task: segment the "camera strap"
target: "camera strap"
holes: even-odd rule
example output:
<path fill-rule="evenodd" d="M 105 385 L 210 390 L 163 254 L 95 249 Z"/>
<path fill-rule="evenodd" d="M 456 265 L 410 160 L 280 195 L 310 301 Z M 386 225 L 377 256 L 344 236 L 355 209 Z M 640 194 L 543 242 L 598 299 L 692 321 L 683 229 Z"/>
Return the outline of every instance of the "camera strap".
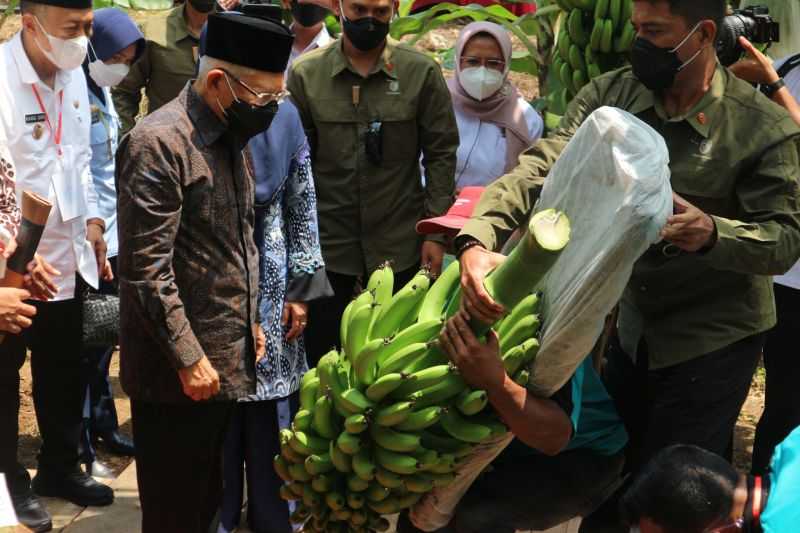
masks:
<path fill-rule="evenodd" d="M 796 67 L 800 64 L 800 54 L 796 54 L 783 63 L 777 72 L 779 77 L 783 78 Z"/>

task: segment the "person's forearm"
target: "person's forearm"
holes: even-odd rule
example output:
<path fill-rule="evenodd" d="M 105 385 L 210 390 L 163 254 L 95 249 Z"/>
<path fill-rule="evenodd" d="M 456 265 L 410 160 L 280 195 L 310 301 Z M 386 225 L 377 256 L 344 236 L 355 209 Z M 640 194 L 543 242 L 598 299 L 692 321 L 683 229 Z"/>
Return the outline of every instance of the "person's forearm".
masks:
<path fill-rule="evenodd" d="M 534 397 L 527 389 L 515 383 L 510 377 L 506 376 L 502 385 L 496 389 L 488 392 L 489 401 L 517 438 L 529 446 L 547 455 L 556 455 L 566 447 L 572 435 L 572 426 L 570 420 L 561 408 L 552 400 Z"/>
<path fill-rule="evenodd" d="M 787 87 L 783 87 L 774 94 L 773 101 L 786 109 L 797 124 L 800 125 L 800 106 Z"/>

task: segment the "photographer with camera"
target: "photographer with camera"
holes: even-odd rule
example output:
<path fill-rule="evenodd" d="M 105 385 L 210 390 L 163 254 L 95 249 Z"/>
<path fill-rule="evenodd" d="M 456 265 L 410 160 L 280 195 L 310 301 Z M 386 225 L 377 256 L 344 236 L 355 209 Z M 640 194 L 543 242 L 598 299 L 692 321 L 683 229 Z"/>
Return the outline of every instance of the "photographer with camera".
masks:
<path fill-rule="evenodd" d="M 767 336 L 764 349 L 764 364 L 766 371 L 765 409 L 757 426 L 752 458 L 752 474 L 761 475 L 766 473 L 775 448 L 792 430 L 800 425 L 800 404 L 796 399 L 795 387 L 800 379 L 800 363 L 795 355 L 795 335 L 800 325 L 800 262 L 785 274 L 774 278 L 774 286 L 777 323 Z M 746 53 L 746 57 L 731 66 L 731 71 L 742 79 L 761 86 L 781 86 L 772 96 L 772 100 L 788 110 L 796 122 L 800 125 L 800 106 L 797 101 L 800 96 L 800 53 L 780 60 L 774 63 L 742 36 L 739 43 Z"/>

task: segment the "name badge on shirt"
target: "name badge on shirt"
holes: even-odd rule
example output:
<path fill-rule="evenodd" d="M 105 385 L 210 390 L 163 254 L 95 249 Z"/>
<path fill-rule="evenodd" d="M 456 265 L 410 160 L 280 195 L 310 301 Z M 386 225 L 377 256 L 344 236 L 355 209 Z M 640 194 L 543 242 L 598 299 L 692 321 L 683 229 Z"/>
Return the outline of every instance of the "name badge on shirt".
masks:
<path fill-rule="evenodd" d="M 43 113 L 37 113 L 33 114 L 25 114 L 25 124 L 32 124 L 36 123 L 45 122 L 47 116 Z"/>
<path fill-rule="evenodd" d="M 90 107 L 91 111 L 91 123 L 94 124 L 99 123 L 101 119 L 99 107 L 95 105 L 91 105 Z"/>

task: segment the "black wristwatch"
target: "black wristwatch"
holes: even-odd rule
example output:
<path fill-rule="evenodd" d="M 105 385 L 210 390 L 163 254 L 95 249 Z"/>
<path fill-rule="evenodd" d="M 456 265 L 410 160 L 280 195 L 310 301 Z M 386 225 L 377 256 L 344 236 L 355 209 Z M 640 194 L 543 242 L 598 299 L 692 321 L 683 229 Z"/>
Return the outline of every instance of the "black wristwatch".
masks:
<path fill-rule="evenodd" d="M 783 78 L 779 78 L 778 80 L 770 84 L 762 84 L 760 87 L 761 92 L 770 99 L 772 99 L 777 91 L 786 86 L 785 80 Z"/>

